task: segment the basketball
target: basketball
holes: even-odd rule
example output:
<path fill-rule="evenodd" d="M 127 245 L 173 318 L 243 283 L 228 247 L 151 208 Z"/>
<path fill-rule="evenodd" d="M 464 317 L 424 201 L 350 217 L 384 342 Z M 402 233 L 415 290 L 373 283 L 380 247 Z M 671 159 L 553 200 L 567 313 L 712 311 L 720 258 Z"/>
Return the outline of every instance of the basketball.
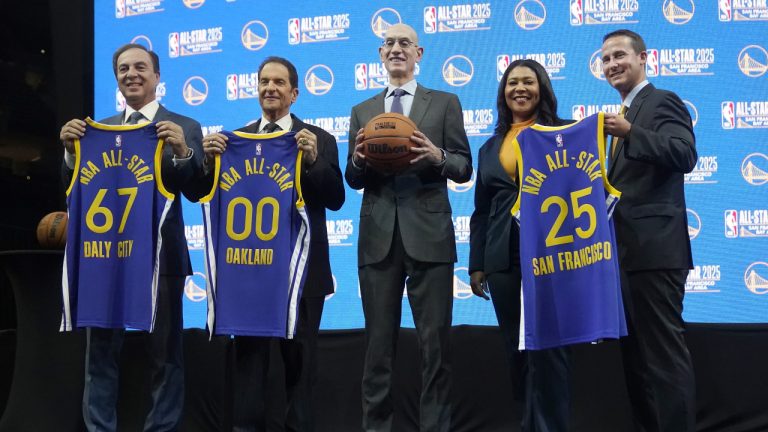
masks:
<path fill-rule="evenodd" d="M 397 113 L 383 113 L 371 119 L 366 125 L 364 130 L 365 138 L 363 142 L 363 152 L 369 165 L 383 172 L 398 172 L 408 167 L 412 159 L 419 154 L 409 151 L 416 144 L 409 139 L 416 129 L 415 123 L 407 117 Z"/>
<path fill-rule="evenodd" d="M 37 239 L 40 245 L 45 248 L 58 249 L 63 249 L 66 243 L 67 223 L 68 217 L 66 212 L 58 212 L 51 213 L 42 218 L 37 227 Z"/>

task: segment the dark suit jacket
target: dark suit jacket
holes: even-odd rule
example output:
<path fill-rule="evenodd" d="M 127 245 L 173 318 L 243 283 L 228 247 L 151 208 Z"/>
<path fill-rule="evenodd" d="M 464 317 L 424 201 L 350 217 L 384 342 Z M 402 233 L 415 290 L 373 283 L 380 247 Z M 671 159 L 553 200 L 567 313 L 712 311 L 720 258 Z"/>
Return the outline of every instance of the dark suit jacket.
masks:
<path fill-rule="evenodd" d="M 338 163 L 338 150 L 335 138 L 323 129 L 303 122 L 292 113 L 292 131 L 298 131 L 305 128 L 317 135 L 318 155 L 316 161 L 311 167 L 304 167 L 302 174 L 302 190 L 310 224 L 311 245 L 306 280 L 302 297 L 317 297 L 332 293 L 334 289 L 329 257 L 329 248 L 327 236 L 326 209 L 337 210 L 344 204 L 345 192 L 340 169 Z M 202 175 L 197 182 L 196 202 L 211 190 L 213 183 L 213 171 L 207 173 Z M 259 133 L 261 119 L 247 126 L 236 130 L 250 133 Z"/>
<path fill-rule="evenodd" d="M 172 148 L 167 144 L 164 149 L 161 171 L 166 188 L 176 196 L 165 220 L 162 230 L 163 243 L 160 254 L 160 274 L 165 275 L 183 276 L 192 274 L 192 267 L 190 262 L 185 234 L 180 192 L 184 194 L 189 200 L 194 198 L 190 188 L 192 185 L 191 181 L 201 168 L 203 158 L 201 126 L 198 122 L 190 118 L 168 111 L 161 104 L 152 122 L 157 122 L 165 120 L 171 121 L 182 127 L 186 143 L 193 151 L 193 157 L 185 163 L 174 165 Z M 110 125 L 118 125 L 122 123 L 124 112 L 98 122 Z M 62 168 L 64 184 L 68 185 L 74 172 L 63 163 Z"/>
<path fill-rule="evenodd" d="M 474 200 L 475 208 L 470 220 L 470 250 L 468 272 L 482 271 L 488 274 L 508 270 L 511 266 L 509 254 L 510 248 L 510 234 L 514 221 L 510 211 L 517 198 L 518 186 L 510 177 L 504 169 L 499 159 L 499 153 L 504 136 L 494 135 L 483 144 L 478 154 L 478 164 Z"/>
<path fill-rule="evenodd" d="M 658 89 L 649 84 L 640 91 L 633 101 L 625 117 L 632 125 L 628 137 L 619 140 L 609 167 L 609 182 L 623 193 L 614 213 L 614 218 L 621 264 L 624 270 L 631 271 L 662 269 L 687 269 L 692 267 L 692 261 L 684 193 L 684 174 L 693 170 L 697 160 L 697 155 L 691 118 L 684 104 L 675 93 Z"/>
<path fill-rule="evenodd" d="M 456 95 L 423 87 L 418 84 L 409 117 L 434 145 L 446 151 L 446 160 L 444 166 L 436 167 L 425 161 L 414 165 L 398 175 L 386 175 L 364 166 L 359 168 L 352 164 L 356 132 L 375 116 L 384 112 L 385 91 L 353 107 L 350 120 L 349 147 L 345 176 L 348 183 L 353 189 L 365 188 L 360 214 L 360 224 L 358 244 L 358 266 L 379 262 L 386 257 L 390 249 L 396 219 L 406 253 L 418 262 L 456 262 L 455 237 L 447 191 L 447 178 L 459 183 L 469 180 L 472 172 L 471 157 L 468 141 L 463 125 L 463 116 L 460 103 Z"/>

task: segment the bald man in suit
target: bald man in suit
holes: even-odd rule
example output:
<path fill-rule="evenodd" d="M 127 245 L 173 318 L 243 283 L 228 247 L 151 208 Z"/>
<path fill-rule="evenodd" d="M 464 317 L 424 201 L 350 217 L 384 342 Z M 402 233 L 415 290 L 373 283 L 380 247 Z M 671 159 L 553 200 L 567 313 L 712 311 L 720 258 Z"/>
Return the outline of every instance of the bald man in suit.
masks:
<path fill-rule="evenodd" d="M 403 23 L 389 27 L 378 53 L 389 74 L 388 89 L 352 108 L 350 123 L 350 142 L 345 177 L 352 189 L 365 189 L 361 207 L 358 252 L 359 279 L 366 325 L 366 353 L 362 386 L 363 402 L 363 429 L 367 431 L 388 431 L 392 429 L 391 377 L 401 313 L 402 291 L 405 284 L 415 323 L 422 360 L 422 392 L 420 400 L 420 431 L 447 431 L 451 425 L 449 341 L 453 300 L 453 264 L 456 260 L 455 237 L 447 191 L 447 179 L 460 183 L 469 181 L 472 172 L 471 155 L 463 123 L 461 105 L 456 95 L 423 87 L 414 79 L 416 63 L 422 60 L 423 50 L 413 29 Z M 368 165 L 362 152 L 363 127 L 372 117 L 385 112 L 401 112 L 415 122 L 417 130 L 412 137 L 417 155 L 409 168 L 397 174 L 380 172 Z"/>

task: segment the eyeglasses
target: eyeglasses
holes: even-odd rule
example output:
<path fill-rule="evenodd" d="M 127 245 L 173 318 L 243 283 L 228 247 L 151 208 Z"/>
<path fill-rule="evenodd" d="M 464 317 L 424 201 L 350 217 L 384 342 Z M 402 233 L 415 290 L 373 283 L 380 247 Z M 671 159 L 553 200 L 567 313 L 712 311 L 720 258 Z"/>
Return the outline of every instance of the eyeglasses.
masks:
<path fill-rule="evenodd" d="M 393 48 L 396 42 L 401 49 L 406 49 L 417 44 L 409 39 L 394 39 L 390 38 L 383 41 L 382 46 L 388 49 Z"/>

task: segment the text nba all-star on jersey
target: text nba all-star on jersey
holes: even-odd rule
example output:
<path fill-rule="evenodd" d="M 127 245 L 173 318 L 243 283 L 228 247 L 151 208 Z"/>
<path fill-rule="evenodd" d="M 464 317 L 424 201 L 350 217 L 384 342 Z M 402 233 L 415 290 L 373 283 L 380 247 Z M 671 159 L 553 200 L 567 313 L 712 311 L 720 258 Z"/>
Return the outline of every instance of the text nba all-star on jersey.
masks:
<path fill-rule="evenodd" d="M 514 144 L 520 176 L 519 196 L 511 211 L 520 224 L 520 255 L 522 272 L 520 349 L 541 349 L 623 336 L 627 334 L 620 288 L 620 280 L 614 229 L 610 216 L 620 194 L 607 180 L 605 168 L 605 139 L 603 133 L 603 113 L 598 113 L 573 124 L 557 127 L 534 125 L 520 133 Z"/>
<path fill-rule="evenodd" d="M 155 124 L 116 126 L 101 124 L 86 118 L 86 130 L 84 136 L 75 142 L 75 165 L 72 180 L 67 191 L 67 200 L 69 220 L 62 282 L 63 296 L 62 331 L 79 327 L 130 328 L 152 331 L 154 326 L 159 268 L 159 255 L 162 245 L 161 228 L 175 196 L 163 186 L 161 171 L 163 143 L 157 136 Z"/>
<path fill-rule="evenodd" d="M 298 149 L 293 131 L 257 135 L 240 132 L 223 132 L 228 137 L 227 150 L 215 160 L 213 189 L 202 201 L 206 241 L 208 308 L 208 329 L 214 334 L 292 338 L 295 332 L 299 301 L 304 281 L 310 244 L 309 222 L 301 192 L 301 153 Z"/>

